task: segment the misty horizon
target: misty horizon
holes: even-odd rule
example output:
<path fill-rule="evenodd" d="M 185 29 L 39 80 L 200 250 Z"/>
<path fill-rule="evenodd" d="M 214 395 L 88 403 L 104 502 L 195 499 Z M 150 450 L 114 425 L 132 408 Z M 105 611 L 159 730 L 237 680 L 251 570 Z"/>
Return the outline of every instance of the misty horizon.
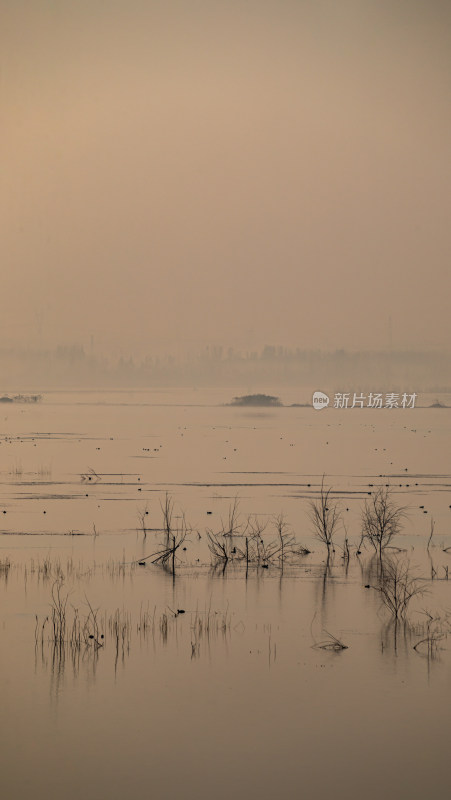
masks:
<path fill-rule="evenodd" d="M 0 348 L 0 393 L 19 391 L 42 391 L 61 388 L 109 388 L 148 389 L 170 386 L 174 387 L 207 388 L 256 387 L 261 388 L 278 387 L 278 391 L 290 387 L 299 391 L 301 400 L 305 401 L 311 389 L 321 387 L 333 391 L 375 390 L 447 393 L 451 391 L 451 353 L 444 351 L 400 351 L 389 349 L 376 351 L 342 350 L 329 351 L 267 346 L 260 350 L 242 351 L 232 347 L 208 346 L 198 352 L 140 356 L 135 354 L 121 355 L 102 354 L 78 344 L 69 346 L 59 345 L 51 349 L 27 348 Z"/>
<path fill-rule="evenodd" d="M 71 3 L 1 3 L 2 147 L 5 158 L 1 205 L 2 231 L 2 309 L 0 327 L 3 346 L 48 348 L 93 340 L 96 352 L 163 354 L 219 344 L 253 352 L 270 343 L 328 350 L 344 348 L 375 349 L 444 349 L 450 343 L 450 232 L 448 217 L 450 176 L 449 135 L 451 116 L 449 97 L 451 6 L 440 2 L 378 3 L 368 1 L 248 3 L 114 2 L 106 4 L 96 1 Z"/>

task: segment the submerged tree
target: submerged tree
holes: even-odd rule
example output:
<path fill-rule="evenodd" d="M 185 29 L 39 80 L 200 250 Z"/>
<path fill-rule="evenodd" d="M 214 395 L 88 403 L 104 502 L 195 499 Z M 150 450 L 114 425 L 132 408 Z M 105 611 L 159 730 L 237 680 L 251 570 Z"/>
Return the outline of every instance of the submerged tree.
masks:
<path fill-rule="evenodd" d="M 405 516 L 405 508 L 397 505 L 393 501 L 390 488 L 384 487 L 379 487 L 372 495 L 371 501 L 366 500 L 362 514 L 362 538 L 368 539 L 381 559 L 383 550 L 389 545 L 394 536 L 400 532 L 402 525 L 402 521 Z"/>
<path fill-rule="evenodd" d="M 238 553 L 237 547 L 234 543 L 234 537 L 242 534 L 242 526 L 239 517 L 239 501 L 237 496 L 229 507 L 228 512 L 228 517 L 225 523 L 221 518 L 221 529 L 218 533 L 214 533 L 212 529 L 206 529 L 206 533 L 208 546 L 213 558 L 213 563 L 216 565 L 220 563 L 225 567 L 229 561 Z"/>
<path fill-rule="evenodd" d="M 143 564 L 148 560 L 153 564 L 158 564 L 175 576 L 176 558 L 177 551 L 181 548 L 187 538 L 192 533 L 192 528 L 187 524 L 184 511 L 176 518 L 176 523 L 173 522 L 174 514 L 174 501 L 170 495 L 166 492 L 164 502 L 160 502 L 163 518 L 163 522 L 164 542 L 159 550 L 147 556 L 142 557 L 138 563 Z"/>
<path fill-rule="evenodd" d="M 341 513 L 337 502 L 330 497 L 332 490 L 331 488 L 325 489 L 323 476 L 319 498 L 315 500 L 310 501 L 310 517 L 314 527 L 316 538 L 325 544 L 329 555 L 333 547 L 333 537 L 341 517 Z"/>
<path fill-rule="evenodd" d="M 265 568 L 275 565 L 283 569 L 285 563 L 290 564 L 296 563 L 300 557 L 309 553 L 308 549 L 296 541 L 295 537 L 283 514 L 273 517 L 272 520 L 277 536 L 269 538 L 263 536 L 268 524 L 268 520 L 264 521 L 256 515 L 250 515 L 245 523 L 240 523 L 237 513 L 238 501 L 230 506 L 227 523 L 222 522 L 222 530 L 218 533 L 214 533 L 210 528 L 206 530 L 208 546 L 213 558 L 213 566 L 222 565 L 224 573 L 226 565 L 230 562 L 246 562 L 246 577 L 249 565 Z"/>
<path fill-rule="evenodd" d="M 147 502 L 146 505 L 141 509 L 137 509 L 137 515 L 139 523 L 139 529 L 143 534 L 145 540 L 147 533 L 147 517 L 149 513 Z M 94 527 L 94 533 L 95 531 L 95 525 Z"/>
<path fill-rule="evenodd" d="M 406 614 L 408 606 L 413 597 L 423 595 L 426 590 L 419 582 L 418 578 L 413 574 L 408 561 L 402 560 L 386 560 L 383 564 L 379 589 L 383 602 L 395 619 L 404 618 Z"/>
<path fill-rule="evenodd" d="M 174 510 L 174 502 L 170 494 L 166 491 L 164 502 L 160 501 L 160 506 L 163 516 L 163 529 L 165 533 L 167 546 L 169 546 L 169 543 L 173 534 L 173 527 L 172 523 Z"/>

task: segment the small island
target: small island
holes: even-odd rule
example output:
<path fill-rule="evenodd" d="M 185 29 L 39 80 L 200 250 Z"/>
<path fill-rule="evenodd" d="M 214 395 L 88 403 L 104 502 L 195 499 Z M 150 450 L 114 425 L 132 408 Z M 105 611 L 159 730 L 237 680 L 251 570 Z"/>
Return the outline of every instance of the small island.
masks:
<path fill-rule="evenodd" d="M 41 401 L 42 397 L 41 395 L 25 395 L 20 394 L 12 396 L 6 395 L 0 396 L 0 403 L 36 403 Z"/>
<path fill-rule="evenodd" d="M 234 397 L 230 405 L 236 406 L 253 407 L 275 407 L 283 405 L 279 397 L 263 394 L 253 394 L 251 395 L 247 395 L 236 397 Z"/>

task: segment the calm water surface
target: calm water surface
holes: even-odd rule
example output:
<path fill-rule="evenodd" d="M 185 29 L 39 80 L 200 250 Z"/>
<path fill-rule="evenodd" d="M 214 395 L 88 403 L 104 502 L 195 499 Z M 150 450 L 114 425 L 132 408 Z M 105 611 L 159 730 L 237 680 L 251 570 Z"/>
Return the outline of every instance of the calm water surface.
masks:
<path fill-rule="evenodd" d="M 450 555 L 443 551 L 451 545 L 450 411 L 444 409 L 315 411 L 310 408 L 241 409 L 224 406 L 236 391 L 48 393 L 40 405 L 6 405 L 0 409 L 0 579 L 1 785 L 4 798 L 225 798 L 234 797 L 287 798 L 432 797 L 446 795 L 449 780 L 451 652 L 447 614 L 451 611 Z M 357 556 L 362 505 L 376 485 L 389 483 L 407 514 L 392 557 L 408 559 L 426 593 L 412 601 L 408 624 L 393 624 L 376 590 L 378 565 L 368 547 Z M 213 570 L 205 529 L 220 532 L 237 497 L 241 533 L 250 514 L 265 522 L 264 541 L 274 539 L 273 516 L 284 512 L 297 541 L 312 551 L 292 565 L 245 569 L 241 561 Z M 309 522 L 309 500 L 317 498 L 323 473 L 339 502 L 351 547 L 349 563 L 342 556 L 344 527 L 337 533 L 335 553 L 329 564 Z M 166 491 L 174 499 L 174 524 L 184 512 L 192 530 L 177 554 L 175 577 L 145 558 L 161 548 L 161 507 Z M 54 646 L 51 624 L 52 593 L 60 582 L 68 627 L 63 645 Z M 99 644 L 70 645 L 73 618 L 85 621 L 94 611 Z M 413 648 L 427 634 L 428 613 L 443 635 L 433 650 Z M 427 551 L 431 517 L 436 525 Z M 335 636 L 347 649 L 331 648 Z M 288 403 L 300 401 L 295 395 L 282 398 Z M 424 406 L 436 399 L 423 396 Z"/>

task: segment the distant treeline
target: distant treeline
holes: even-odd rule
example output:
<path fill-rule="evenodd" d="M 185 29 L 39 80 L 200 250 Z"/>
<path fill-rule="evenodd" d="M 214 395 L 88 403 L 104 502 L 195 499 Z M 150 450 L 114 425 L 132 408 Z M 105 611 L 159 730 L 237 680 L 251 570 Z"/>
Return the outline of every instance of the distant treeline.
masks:
<path fill-rule="evenodd" d="M 112 359 L 85 352 L 81 345 L 58 347 L 52 350 L 40 350 L 0 349 L 0 384 L 4 392 L 47 388 L 84 387 L 88 388 L 185 386 L 189 387 L 283 386 L 315 387 L 324 390 L 332 388 L 337 391 L 451 391 L 451 354 L 443 352 L 413 352 L 409 351 L 383 352 L 354 352 L 339 350 L 329 352 L 268 346 L 259 351 L 239 352 L 231 348 L 208 347 L 196 355 L 179 358 L 171 356 L 136 359 L 132 357 Z"/>

